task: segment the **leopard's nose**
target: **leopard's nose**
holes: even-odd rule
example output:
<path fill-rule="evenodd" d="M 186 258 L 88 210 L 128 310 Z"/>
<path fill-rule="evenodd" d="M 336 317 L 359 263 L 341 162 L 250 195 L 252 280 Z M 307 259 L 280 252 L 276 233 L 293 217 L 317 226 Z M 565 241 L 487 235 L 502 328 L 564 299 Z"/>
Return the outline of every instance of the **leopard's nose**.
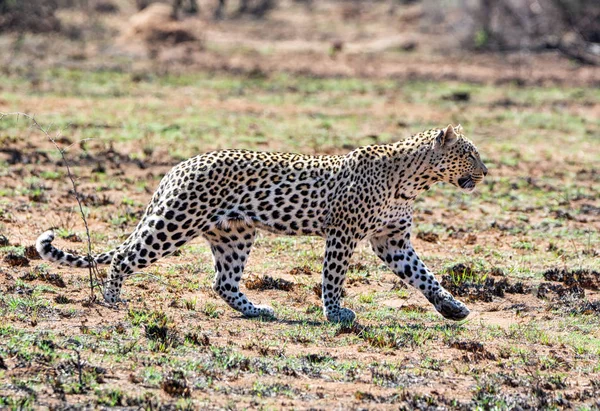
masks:
<path fill-rule="evenodd" d="M 488 172 L 488 170 L 486 166 L 484 165 L 482 165 L 483 169 L 483 172 L 484 176 L 487 176 Z"/>

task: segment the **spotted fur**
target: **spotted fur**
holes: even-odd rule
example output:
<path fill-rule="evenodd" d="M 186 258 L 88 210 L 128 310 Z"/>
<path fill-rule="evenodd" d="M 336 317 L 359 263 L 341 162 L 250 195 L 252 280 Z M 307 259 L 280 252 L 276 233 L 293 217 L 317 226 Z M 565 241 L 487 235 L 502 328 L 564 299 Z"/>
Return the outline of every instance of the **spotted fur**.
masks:
<path fill-rule="evenodd" d="M 375 253 L 405 282 L 419 289 L 444 317 L 454 320 L 464 319 L 469 313 L 467 307 L 448 293 L 419 258 L 410 241 L 414 199 L 422 192 L 441 180 L 471 192 L 487 173 L 475 146 L 461 134 L 461 127 L 429 130 L 393 144 L 361 147 L 341 156 L 313 156 L 233 150 L 218 151 L 196 156 L 175 166 L 161 181 L 137 227 L 124 243 L 113 250 L 93 257 L 95 264 L 110 263 L 109 277 L 103 294 L 108 303 L 118 303 L 124 277 L 165 257 L 195 237 L 202 236 L 209 242 L 214 259 L 215 278 L 213 288 L 231 307 L 247 316 L 273 315 L 273 308 L 253 304 L 240 289 L 240 281 L 258 228 L 289 235 L 311 235 L 325 237 L 326 243 L 322 275 L 322 298 L 326 319 L 336 322 L 354 320 L 355 313 L 341 306 L 341 295 L 349 260 L 358 242 L 368 238 Z M 51 243 L 55 235 L 48 230 L 37 239 L 37 249 L 43 259 L 77 267 L 87 267 L 90 263 L 86 257 L 77 257 L 57 249 Z"/>

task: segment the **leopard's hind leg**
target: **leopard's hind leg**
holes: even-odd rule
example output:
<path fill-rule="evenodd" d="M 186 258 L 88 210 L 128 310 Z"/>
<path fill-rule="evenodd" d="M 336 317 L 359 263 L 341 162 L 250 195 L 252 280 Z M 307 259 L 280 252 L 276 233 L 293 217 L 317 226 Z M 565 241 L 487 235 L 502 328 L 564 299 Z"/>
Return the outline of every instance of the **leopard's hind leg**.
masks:
<path fill-rule="evenodd" d="M 264 316 L 274 316 L 274 311 L 272 307 L 264 305 L 256 305 L 247 299 L 245 294 L 240 291 L 240 282 L 255 236 L 255 228 L 244 223 L 240 223 L 230 227 L 219 227 L 203 234 L 210 244 L 214 259 L 215 277 L 213 287 L 217 294 L 226 301 L 229 306 L 249 317 Z"/>
<path fill-rule="evenodd" d="M 113 304 L 121 302 L 120 295 L 124 279 L 129 275 L 150 265 L 159 259 L 172 253 L 187 242 L 195 237 L 197 231 L 193 226 L 194 221 L 179 222 L 168 214 L 164 217 L 156 215 L 146 217 L 126 242 L 117 249 L 110 266 L 108 278 L 104 283 L 104 298 L 108 303 Z"/>

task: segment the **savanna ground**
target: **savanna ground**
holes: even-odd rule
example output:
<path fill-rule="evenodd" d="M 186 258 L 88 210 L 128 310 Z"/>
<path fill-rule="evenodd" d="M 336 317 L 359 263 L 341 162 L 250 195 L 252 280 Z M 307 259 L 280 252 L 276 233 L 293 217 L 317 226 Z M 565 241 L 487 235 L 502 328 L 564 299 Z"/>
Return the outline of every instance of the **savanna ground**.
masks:
<path fill-rule="evenodd" d="M 176 162 L 202 152 L 223 148 L 294 151 L 309 154 L 344 153 L 360 145 L 392 142 L 426 128 L 461 123 L 480 151 L 490 175 L 472 196 L 440 184 L 417 200 L 413 243 L 423 259 L 454 294 L 473 310 L 469 319 L 455 324 L 441 318 L 418 291 L 406 287 L 361 243 L 348 274 L 345 304 L 357 312 L 358 322 L 351 326 L 324 323 L 318 294 L 324 241 L 318 238 L 258 236 L 243 282 L 253 300 L 275 306 L 277 319 L 246 319 L 230 309 L 212 290 L 212 258 L 204 240 L 196 240 L 126 282 L 124 293 L 129 305 L 115 309 L 91 300 L 87 270 L 66 268 L 42 262 L 31 248 L 39 232 L 58 226 L 56 245 L 85 254 L 86 235 L 64 163 L 51 141 L 26 118 L 8 114 L 0 120 L 0 335 L 0 409 L 132 406 L 138 408 L 345 408 L 565 408 L 588 409 L 599 407 L 600 389 L 600 196 L 600 95 L 597 71 L 548 55 L 532 57 L 521 66 L 522 56 L 428 54 L 427 34 L 414 52 L 405 46 L 362 51 L 357 44 L 336 54 L 329 49 L 331 33 L 347 41 L 378 43 L 373 34 L 408 16 L 402 13 L 358 23 L 337 18 L 335 3 L 316 11 L 312 21 L 298 4 L 293 14 L 277 10 L 267 21 L 237 20 L 217 23 L 207 20 L 201 48 L 193 43 L 149 51 L 149 56 L 119 53 L 105 45 L 127 16 L 83 16 L 65 12 L 63 19 L 87 25 L 99 41 L 61 36 L 2 36 L 0 40 L 12 50 L 0 79 L 0 111 L 31 113 L 65 151 L 81 195 L 95 253 L 119 245 L 134 227 L 159 180 Z M 412 37 L 396 27 L 400 37 Z"/>

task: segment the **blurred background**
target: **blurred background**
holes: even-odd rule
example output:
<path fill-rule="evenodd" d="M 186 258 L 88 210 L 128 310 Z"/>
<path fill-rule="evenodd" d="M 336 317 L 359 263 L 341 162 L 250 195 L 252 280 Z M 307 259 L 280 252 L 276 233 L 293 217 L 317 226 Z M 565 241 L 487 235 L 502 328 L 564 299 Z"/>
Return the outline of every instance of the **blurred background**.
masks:
<path fill-rule="evenodd" d="M 600 4 L 594 0 L 398 0 L 374 1 L 251 0 L 175 0 L 158 2 L 149 0 L 0 0 L 0 41 L 4 74 L 24 71 L 34 78 L 38 68 L 67 66 L 94 69 L 118 69 L 124 71 L 151 69 L 161 73 L 185 70 L 219 70 L 258 75 L 279 71 L 320 76 L 362 76 L 426 78 L 449 78 L 473 81 L 513 81 L 538 84 L 545 81 L 579 83 L 598 80 L 598 74 L 585 69 L 575 75 L 570 70 L 574 64 L 597 66 L 600 62 Z"/>

